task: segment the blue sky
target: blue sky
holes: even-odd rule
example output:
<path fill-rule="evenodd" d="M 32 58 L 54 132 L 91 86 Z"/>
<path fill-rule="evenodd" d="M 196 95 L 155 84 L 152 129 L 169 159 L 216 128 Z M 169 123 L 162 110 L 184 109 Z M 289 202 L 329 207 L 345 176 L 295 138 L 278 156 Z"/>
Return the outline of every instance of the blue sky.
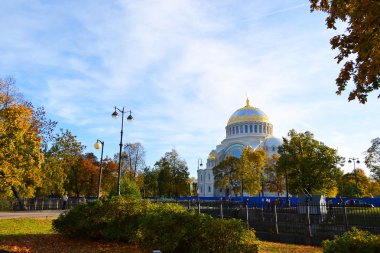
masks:
<path fill-rule="evenodd" d="M 345 157 L 358 157 L 363 161 L 363 153 L 370 145 L 370 140 L 380 136 L 380 104 L 376 94 L 371 95 L 367 104 L 362 105 L 357 102 L 347 102 L 348 91 L 341 96 L 335 95 L 336 87 L 334 82 L 340 68 L 334 58 L 337 53 L 331 50 L 329 39 L 338 32 L 325 29 L 324 13 L 310 13 L 308 0 L 198 1 L 167 0 L 111 1 L 90 0 L 72 1 L 2 0 L 0 4 L 1 13 L 0 18 L 0 77 L 13 76 L 23 94 L 37 106 L 44 106 L 50 118 L 59 122 L 58 128 L 69 129 L 87 147 L 86 151 L 101 155 L 93 146 L 97 138 L 105 141 L 105 154 L 112 156 L 119 150 L 121 120 L 111 118 L 114 106 L 123 107 L 133 112 L 134 122 L 126 122 L 124 130 L 124 142 L 141 142 L 145 148 L 147 165 L 151 165 L 174 147 L 187 162 L 191 175 L 195 177 L 198 158 L 206 159 L 209 152 L 224 139 L 227 121 L 234 111 L 245 105 L 246 94 L 250 99 L 252 105 L 260 108 L 268 115 L 274 127 L 274 136 L 285 136 L 291 128 L 299 132 L 311 131 L 317 139 L 334 148 L 338 148 L 339 154 Z M 345 171 L 352 171 L 354 165 L 346 164 Z"/>

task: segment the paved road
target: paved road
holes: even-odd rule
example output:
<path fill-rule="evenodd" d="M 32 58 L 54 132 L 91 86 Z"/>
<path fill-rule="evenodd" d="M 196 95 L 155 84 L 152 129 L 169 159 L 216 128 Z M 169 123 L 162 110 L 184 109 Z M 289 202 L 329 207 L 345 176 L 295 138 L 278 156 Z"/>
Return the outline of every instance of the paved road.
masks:
<path fill-rule="evenodd" d="M 8 212 L 4 212 L 0 211 L 0 219 L 17 218 L 55 218 L 59 216 L 59 214 L 63 212 L 63 210 L 44 210 L 40 211 L 22 211 Z"/>

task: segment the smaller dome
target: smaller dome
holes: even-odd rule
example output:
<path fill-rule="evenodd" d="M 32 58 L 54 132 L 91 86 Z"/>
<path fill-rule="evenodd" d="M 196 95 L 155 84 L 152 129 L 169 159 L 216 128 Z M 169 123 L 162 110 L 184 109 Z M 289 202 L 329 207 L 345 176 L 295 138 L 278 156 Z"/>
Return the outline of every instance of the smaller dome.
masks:
<path fill-rule="evenodd" d="M 274 136 L 267 138 L 266 137 L 264 145 L 267 147 L 274 147 L 272 146 L 276 147 L 280 146 L 284 143 L 283 142 L 282 138 L 272 137 Z"/>
<path fill-rule="evenodd" d="M 216 160 L 217 158 L 217 153 L 216 155 L 215 151 L 211 151 L 208 157 L 209 160 Z"/>

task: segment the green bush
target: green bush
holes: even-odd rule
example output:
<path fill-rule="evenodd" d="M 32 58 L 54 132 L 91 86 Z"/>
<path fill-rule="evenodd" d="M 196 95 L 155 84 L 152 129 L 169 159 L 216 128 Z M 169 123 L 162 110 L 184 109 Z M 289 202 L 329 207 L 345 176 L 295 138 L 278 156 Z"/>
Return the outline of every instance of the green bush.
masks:
<path fill-rule="evenodd" d="M 380 253 L 380 236 L 374 235 L 367 231 L 362 231 L 356 228 L 352 228 L 352 230 L 347 232 L 340 236 L 335 236 L 333 240 L 326 240 L 322 242 L 323 249 L 325 253 L 355 253 L 359 252 L 364 253 Z"/>
<path fill-rule="evenodd" d="M 121 196 L 109 199 L 90 202 L 80 205 L 61 215 L 58 219 L 53 221 L 53 226 L 56 231 L 69 236 L 111 240 L 124 241 L 137 244 L 148 250 L 159 249 L 164 253 L 189 252 L 198 252 L 202 253 L 221 252 L 237 253 L 242 252 L 258 252 L 258 241 L 255 236 L 254 231 L 245 229 L 244 224 L 239 220 L 232 219 L 224 220 L 190 211 L 176 204 L 166 204 L 162 203 L 152 204 L 148 201 L 126 198 Z"/>
<path fill-rule="evenodd" d="M 150 251 L 154 249 L 159 249 L 163 252 L 176 252 L 180 253 L 185 252 L 198 252 L 205 253 L 218 252 L 222 253 L 227 252 L 231 253 L 246 252 L 258 252 L 258 243 L 253 230 L 246 230 L 241 220 L 233 219 L 226 220 L 214 218 L 208 215 L 199 214 L 194 211 L 190 211 L 176 204 L 168 204 L 160 203 L 151 206 L 144 216 L 140 217 L 139 228 L 136 234 L 137 240 L 136 242 Z"/>
<path fill-rule="evenodd" d="M 98 239 L 106 239 L 127 241 L 134 236 L 134 232 L 137 228 L 138 222 L 137 224 L 138 217 L 142 215 L 148 208 L 148 206 L 152 204 L 147 200 L 142 200 L 126 198 L 121 196 L 122 197 L 113 197 L 109 199 L 105 199 L 96 201 L 89 201 L 86 203 L 73 208 L 68 212 L 62 213 L 59 218 L 53 221 L 53 228 L 59 233 L 74 237 L 84 237 Z"/>

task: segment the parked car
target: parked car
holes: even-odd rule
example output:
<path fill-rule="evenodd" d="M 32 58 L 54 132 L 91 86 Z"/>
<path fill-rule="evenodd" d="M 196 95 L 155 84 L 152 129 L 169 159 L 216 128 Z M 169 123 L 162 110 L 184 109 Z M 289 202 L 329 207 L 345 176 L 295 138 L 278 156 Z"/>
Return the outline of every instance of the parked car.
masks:
<path fill-rule="evenodd" d="M 348 199 L 345 203 L 346 206 L 351 206 L 368 207 L 374 207 L 374 205 L 361 200 L 351 199 L 349 201 Z"/>

